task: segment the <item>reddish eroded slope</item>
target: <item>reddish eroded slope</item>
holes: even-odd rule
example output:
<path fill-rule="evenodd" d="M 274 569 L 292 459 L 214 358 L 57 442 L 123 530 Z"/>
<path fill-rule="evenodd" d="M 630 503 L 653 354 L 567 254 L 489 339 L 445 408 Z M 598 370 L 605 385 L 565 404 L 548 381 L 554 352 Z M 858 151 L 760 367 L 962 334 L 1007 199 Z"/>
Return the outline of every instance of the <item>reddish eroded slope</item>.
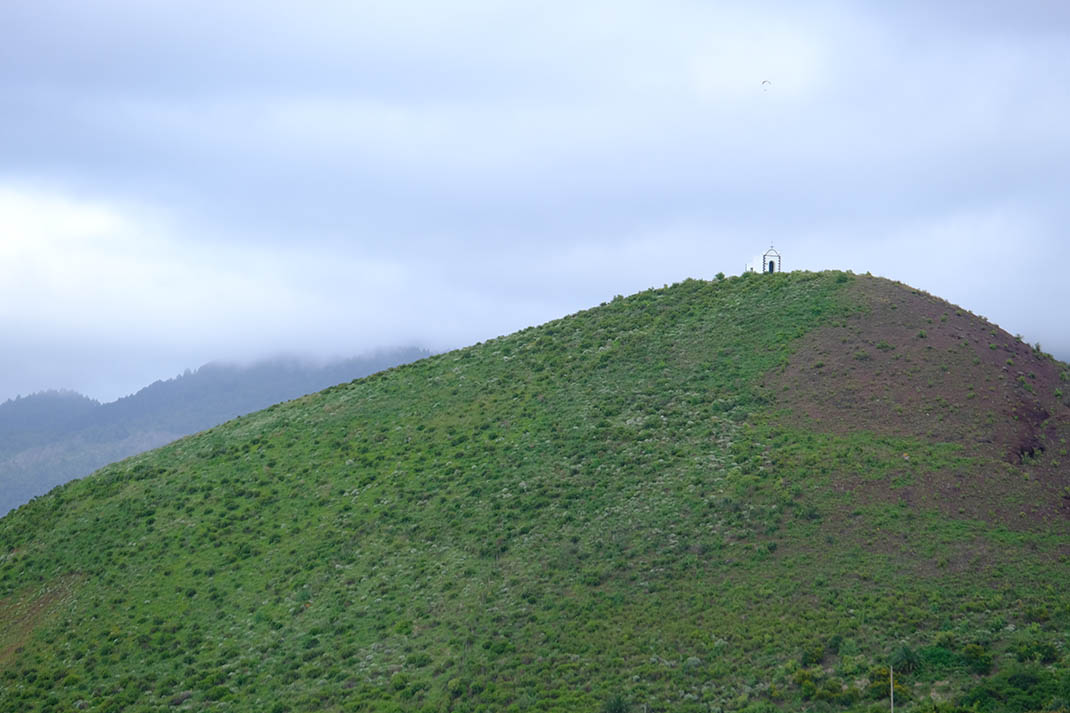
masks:
<path fill-rule="evenodd" d="M 25 592 L 20 596 L 14 595 L 0 599 L 0 621 L 4 622 L 4 626 L 0 633 L 0 665 L 6 664 L 21 653 L 23 647 L 31 638 L 37 628 L 60 610 L 62 605 L 70 603 L 82 578 L 78 575 L 68 575 L 57 579 L 52 583 L 30 592 Z"/>
<path fill-rule="evenodd" d="M 1070 518 L 1070 369 L 978 316 L 923 292 L 886 279 L 859 276 L 847 290 L 848 299 L 863 308 L 851 316 L 806 335 L 787 367 L 771 375 L 766 384 L 789 422 L 839 434 L 861 431 L 963 445 L 966 454 L 977 456 L 978 467 L 969 473 L 931 472 L 925 482 L 889 496 L 924 501 L 950 513 L 1028 526 Z"/>

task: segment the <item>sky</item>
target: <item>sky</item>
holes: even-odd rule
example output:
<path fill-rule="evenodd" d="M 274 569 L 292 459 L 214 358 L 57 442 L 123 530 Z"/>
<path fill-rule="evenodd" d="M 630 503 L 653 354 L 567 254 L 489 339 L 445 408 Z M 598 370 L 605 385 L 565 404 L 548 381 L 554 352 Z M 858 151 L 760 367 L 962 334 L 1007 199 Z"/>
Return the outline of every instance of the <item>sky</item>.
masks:
<path fill-rule="evenodd" d="M 283 353 L 327 359 L 405 343 L 443 350 L 482 341 L 654 286 L 741 272 L 750 260 L 775 244 L 786 270 L 848 269 L 896 279 L 943 297 L 1068 361 L 1070 334 L 1063 308 L 1070 303 L 1070 234 L 1070 4 L 1063 2 L 769 2 L 727 3 L 681 0 L 335 2 L 100 0 L 4 0 L 0 10 L 0 400 L 51 388 L 69 388 L 106 401 L 212 360 L 248 360 Z"/>

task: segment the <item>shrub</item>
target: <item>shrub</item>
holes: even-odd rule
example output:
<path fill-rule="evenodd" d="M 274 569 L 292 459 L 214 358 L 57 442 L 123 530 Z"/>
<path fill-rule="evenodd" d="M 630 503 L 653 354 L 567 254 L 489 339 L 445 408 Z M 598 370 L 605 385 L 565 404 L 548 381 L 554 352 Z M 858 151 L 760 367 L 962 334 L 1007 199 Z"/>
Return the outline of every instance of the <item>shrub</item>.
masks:
<path fill-rule="evenodd" d="M 852 687 L 846 686 L 837 678 L 829 678 L 823 682 L 821 686 L 813 693 L 813 700 L 826 701 L 841 705 L 850 705 L 858 701 L 859 695 L 857 690 Z"/>
<path fill-rule="evenodd" d="M 950 648 L 944 646 L 934 645 L 921 648 L 918 652 L 918 656 L 923 666 L 928 669 L 945 669 L 957 667 L 962 664 L 962 658 L 953 652 Z"/>
<path fill-rule="evenodd" d="M 1026 620 L 1030 622 L 1046 622 L 1050 617 L 1050 613 L 1046 606 L 1040 605 L 1033 605 L 1026 608 L 1024 614 Z"/>
<path fill-rule="evenodd" d="M 1033 711 L 1048 710 L 1046 705 L 1058 692 L 1058 682 L 1050 672 L 1036 666 L 1008 668 L 983 681 L 965 694 L 960 702 L 979 711 L 994 711 L 1018 713 Z"/>
<path fill-rule="evenodd" d="M 620 693 L 615 693 L 604 702 L 602 709 L 603 713 L 626 713 L 628 709 L 627 703 Z"/>
<path fill-rule="evenodd" d="M 971 672 L 978 674 L 986 674 L 991 670 L 992 664 L 992 657 L 980 644 L 972 643 L 965 646 L 962 653 L 964 661 Z"/>
<path fill-rule="evenodd" d="M 1020 663 L 1035 662 L 1046 664 L 1055 662 L 1059 657 L 1058 651 L 1054 645 L 1048 641 L 1036 639 L 1030 639 L 1017 642 L 1011 649 Z"/>
<path fill-rule="evenodd" d="M 935 637 L 933 642 L 935 646 L 947 649 L 955 649 L 955 637 L 952 631 L 940 631 Z"/>
<path fill-rule="evenodd" d="M 880 666 L 870 670 L 868 683 L 864 691 L 865 697 L 874 700 L 881 700 L 889 698 L 889 681 L 890 673 L 888 667 Z M 910 696 L 909 690 L 902 685 L 897 675 L 894 686 L 896 701 L 907 701 Z"/>
<path fill-rule="evenodd" d="M 818 665 L 824 660 L 825 654 L 825 647 L 821 642 L 816 642 L 804 648 L 801 654 L 800 659 L 802 666 Z"/>
<path fill-rule="evenodd" d="M 464 680 L 459 678 L 451 678 L 446 685 L 446 692 L 453 698 L 458 698 L 466 692 L 467 686 Z"/>
<path fill-rule="evenodd" d="M 183 691 L 177 694 L 170 699 L 169 704 L 171 706 L 178 706 L 180 705 L 193 696 L 193 691 L 186 690 L 188 691 Z"/>
<path fill-rule="evenodd" d="M 418 668 L 426 666 L 430 664 L 432 660 L 431 656 L 426 653 L 423 652 L 414 654 L 408 656 L 406 660 L 407 665 Z"/>

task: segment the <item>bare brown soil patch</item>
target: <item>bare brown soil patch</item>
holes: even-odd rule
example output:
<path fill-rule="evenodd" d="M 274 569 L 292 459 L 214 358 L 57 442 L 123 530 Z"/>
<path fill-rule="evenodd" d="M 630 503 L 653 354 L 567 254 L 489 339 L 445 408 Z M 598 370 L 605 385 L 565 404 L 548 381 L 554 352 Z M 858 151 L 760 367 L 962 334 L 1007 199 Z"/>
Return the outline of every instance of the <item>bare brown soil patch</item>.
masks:
<path fill-rule="evenodd" d="M 769 376 L 766 384 L 791 424 L 841 434 L 863 432 L 958 444 L 981 465 L 968 472 L 934 471 L 903 488 L 891 489 L 886 482 L 860 482 L 843 473 L 844 485 L 867 499 L 908 500 L 908 504 L 935 507 L 952 515 L 998 521 L 1016 528 L 1048 525 L 1070 519 L 1070 374 L 1068 368 L 980 317 L 926 293 L 881 278 L 860 277 L 847 289 L 847 296 L 866 310 L 817 330 L 804 337 L 787 367 Z"/>
<path fill-rule="evenodd" d="M 15 658 L 32 636 L 34 631 L 54 614 L 62 604 L 73 596 L 81 579 L 80 575 L 69 575 L 55 580 L 41 589 L 15 594 L 0 600 L 0 622 L 4 623 L 0 631 L 0 666 L 4 666 Z"/>

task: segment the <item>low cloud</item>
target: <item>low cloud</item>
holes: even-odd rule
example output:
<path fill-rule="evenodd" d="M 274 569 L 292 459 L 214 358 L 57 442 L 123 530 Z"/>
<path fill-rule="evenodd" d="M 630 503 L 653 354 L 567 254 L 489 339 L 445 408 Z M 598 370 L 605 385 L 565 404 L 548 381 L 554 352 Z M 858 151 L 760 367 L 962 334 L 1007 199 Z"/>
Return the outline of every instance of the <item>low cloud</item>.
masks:
<path fill-rule="evenodd" d="M 248 358 L 270 351 L 346 354 L 383 344 L 414 342 L 440 349 L 488 338 L 654 285 L 740 270 L 771 243 L 784 253 L 784 269 L 842 267 L 897 278 L 955 301 L 1068 358 L 1070 348 L 1054 309 L 1070 297 L 1055 268 L 1068 257 L 1060 236 L 1070 217 L 1063 192 L 1070 179 L 1069 18 L 1059 5 L 1029 1 L 1009 13 L 957 3 L 864 8 L 836 3 L 759 2 L 738 10 L 696 2 L 488 3 L 482 0 L 368 5 L 328 2 L 311 9 L 276 2 L 192 3 L 178 7 L 111 0 L 79 5 L 48 1 L 0 5 L 0 89 L 8 100 L 0 117 L 0 327 L 8 337 L 0 397 L 51 386 L 97 389 L 96 396 L 138 386 L 154 362 L 162 375 L 215 358 Z M 127 375 L 104 380 L 92 375 L 108 369 Z"/>

